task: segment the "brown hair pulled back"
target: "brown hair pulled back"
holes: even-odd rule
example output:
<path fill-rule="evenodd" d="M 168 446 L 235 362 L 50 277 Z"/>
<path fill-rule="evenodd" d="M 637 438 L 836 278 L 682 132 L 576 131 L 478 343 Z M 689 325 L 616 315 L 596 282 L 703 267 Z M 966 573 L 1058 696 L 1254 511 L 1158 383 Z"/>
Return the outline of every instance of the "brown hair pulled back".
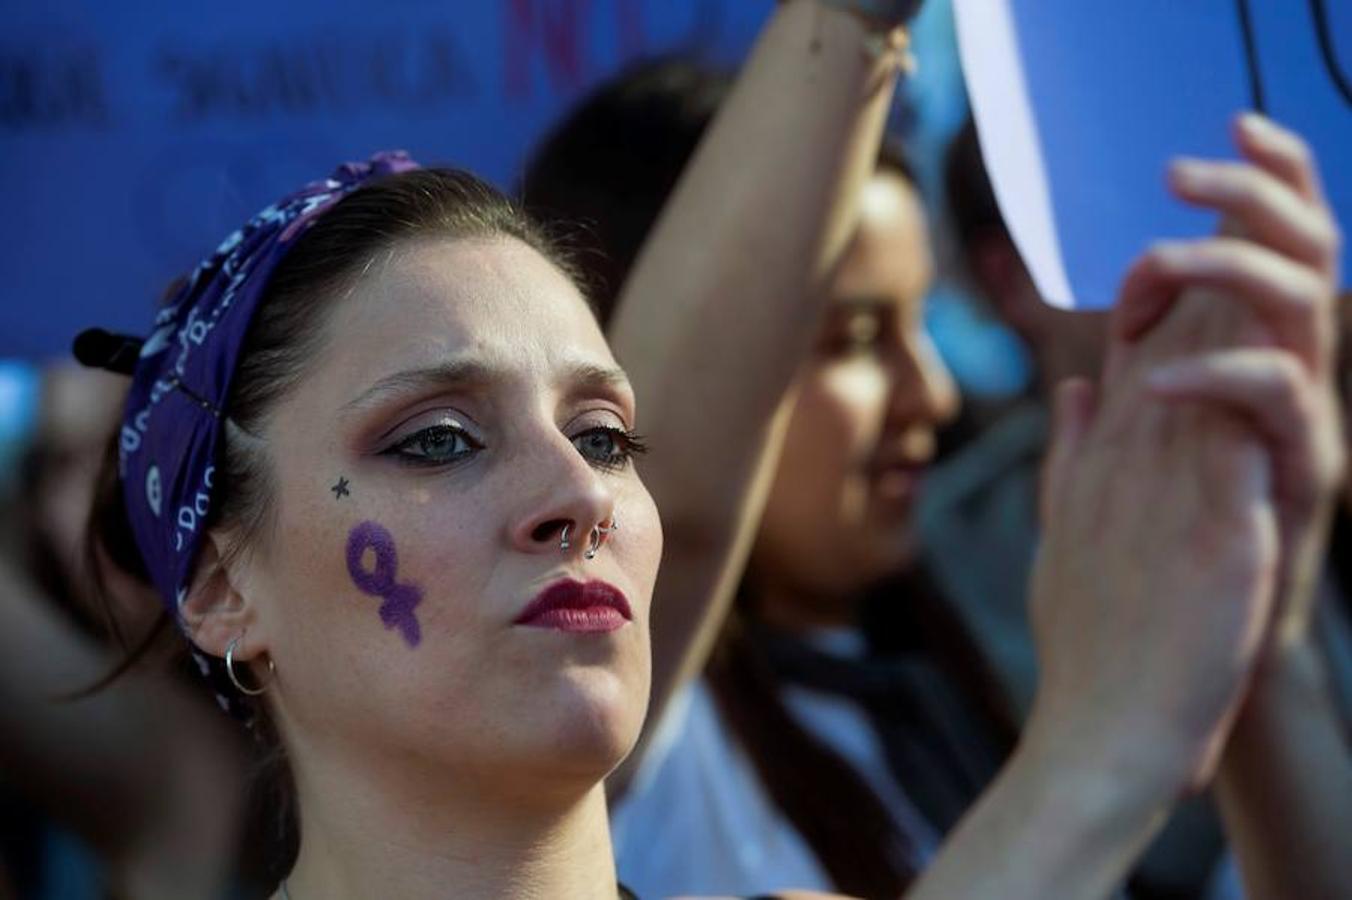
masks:
<path fill-rule="evenodd" d="M 258 439 L 276 405 L 303 379 L 325 340 L 328 315 L 345 292 L 380 256 L 402 243 L 424 239 L 514 238 L 532 247 L 573 277 L 573 269 L 553 240 L 498 190 L 465 171 L 428 168 L 383 177 L 360 188 L 320 216 L 276 268 L 248 329 L 225 408 L 228 419 L 207 527 L 222 529 L 234 538 L 229 554 L 241 553 L 265 538 L 273 520 L 271 471 L 264 442 Z M 246 698 L 235 695 L 231 705 L 250 714 L 257 747 L 253 805 L 257 822 L 248 823 L 247 834 L 264 846 L 245 849 L 256 878 L 276 878 L 290 868 L 297 845 L 290 775 L 264 705 L 246 706 Z M 111 595 L 109 566 L 146 588 L 143 595 L 151 597 L 150 580 L 130 528 L 117 471 L 117 442 L 114 434 L 100 471 L 85 549 L 101 601 L 111 616 L 118 603 Z M 125 661 L 100 684 L 106 684 L 136 664 L 172 630 L 170 613 L 163 612 L 150 632 L 132 644 L 122 639 Z M 219 660 L 212 659 L 208 678 L 223 695 L 231 690 Z M 186 644 L 178 640 L 180 664 L 186 665 Z"/>

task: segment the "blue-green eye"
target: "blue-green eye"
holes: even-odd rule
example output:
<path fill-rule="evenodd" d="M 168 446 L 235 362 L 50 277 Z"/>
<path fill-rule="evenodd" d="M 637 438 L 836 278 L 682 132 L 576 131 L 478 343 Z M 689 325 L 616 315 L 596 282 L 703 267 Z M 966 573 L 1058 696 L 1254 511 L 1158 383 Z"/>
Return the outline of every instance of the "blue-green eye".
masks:
<path fill-rule="evenodd" d="M 459 461 L 482 449 L 482 445 L 469 436 L 463 429 L 447 424 L 438 424 L 420 430 L 401 440 L 384 452 L 412 464 L 421 465 L 443 465 Z"/>
<path fill-rule="evenodd" d="M 873 313 L 856 313 L 833 324 L 828 330 L 820 345 L 822 351 L 825 355 L 834 357 L 855 355 L 875 351 L 884 337 L 882 317 Z"/>
<path fill-rule="evenodd" d="M 635 432 L 619 428 L 602 426 L 589 429 L 574 436 L 572 442 L 582 456 L 596 467 L 608 470 L 618 470 L 624 468 L 634 456 L 644 454 L 648 450 L 640 436 Z"/>

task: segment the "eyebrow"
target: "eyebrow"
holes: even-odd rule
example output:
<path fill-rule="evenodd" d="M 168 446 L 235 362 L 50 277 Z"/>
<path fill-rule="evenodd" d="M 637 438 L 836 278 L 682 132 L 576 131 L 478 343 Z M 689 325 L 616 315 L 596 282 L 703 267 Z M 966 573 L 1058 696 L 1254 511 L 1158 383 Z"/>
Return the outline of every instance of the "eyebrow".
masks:
<path fill-rule="evenodd" d="M 376 405 L 392 396 L 435 389 L 449 389 L 482 386 L 505 377 L 505 370 L 474 359 L 462 359 L 399 372 L 382 378 L 358 396 L 341 407 L 343 413 Z M 569 384 L 572 393 L 580 392 L 615 390 L 630 391 L 629 379 L 622 369 L 590 363 L 577 363 L 567 366 L 560 376 L 560 382 Z"/>
<path fill-rule="evenodd" d="M 629 378 L 620 367 L 599 365 L 591 363 L 577 363 L 568 367 L 565 374 L 566 379 L 584 390 L 631 390 Z"/>

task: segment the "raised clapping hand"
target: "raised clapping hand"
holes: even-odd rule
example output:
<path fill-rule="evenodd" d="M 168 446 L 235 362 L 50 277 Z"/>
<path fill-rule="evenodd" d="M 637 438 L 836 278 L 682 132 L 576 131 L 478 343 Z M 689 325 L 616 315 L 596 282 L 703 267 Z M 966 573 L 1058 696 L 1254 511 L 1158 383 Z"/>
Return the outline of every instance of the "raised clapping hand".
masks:
<path fill-rule="evenodd" d="M 1161 396 L 1207 402 L 1231 408 L 1260 432 L 1271 454 L 1282 548 L 1278 620 L 1271 635 L 1279 645 L 1305 639 L 1316 585 L 1325 555 L 1328 523 L 1346 465 L 1340 406 L 1336 386 L 1340 233 L 1321 187 L 1311 151 L 1299 137 L 1258 116 L 1245 116 L 1236 127 L 1237 144 L 1251 164 L 1190 162 L 1176 168 L 1171 181 L 1182 199 L 1224 213 L 1228 231 L 1241 235 L 1196 242 L 1160 245 L 1134 266 L 1125 282 L 1121 312 L 1114 323 L 1124 352 L 1156 323 L 1180 288 L 1190 285 L 1212 288 L 1245 303 L 1266 328 L 1271 343 L 1234 347 L 1161 369 L 1152 375 L 1152 385 Z"/>
<path fill-rule="evenodd" d="M 1044 484 L 1045 539 L 1035 577 L 1032 615 L 1043 675 L 1026 743 L 1060 758 L 1094 758 L 1163 800 L 1208 775 L 1265 646 L 1304 639 L 1329 516 L 1344 462 L 1333 376 L 1339 237 L 1305 144 L 1259 116 L 1244 116 L 1235 129 L 1244 162 L 1179 162 L 1171 172 L 1171 186 L 1181 199 L 1222 213 L 1222 236 L 1157 244 L 1130 269 L 1115 317 L 1114 344 L 1101 389 L 1077 382 L 1063 385 L 1057 400 L 1057 427 Z"/>
<path fill-rule="evenodd" d="M 908 897 L 1098 898 L 1120 883 L 1181 793 L 1210 779 L 1225 749 L 1219 787 L 1227 830 L 1252 896 L 1341 896 L 1349 831 L 1339 786 L 1352 783 L 1343 740 L 1307 652 L 1275 652 L 1302 646 L 1331 503 L 1344 464 L 1332 380 L 1338 236 L 1303 143 L 1264 120 L 1245 116 L 1235 129 L 1244 163 L 1188 162 L 1174 166 L 1170 183 L 1180 198 L 1223 214 L 1221 237 L 1156 245 L 1129 270 L 1115 316 L 1113 343 L 1101 385 L 1070 381 L 1058 391 L 1054 437 L 1043 482 L 1044 538 L 1032 585 L 1032 620 L 1042 674 L 1032 714 L 1016 752 Z"/>

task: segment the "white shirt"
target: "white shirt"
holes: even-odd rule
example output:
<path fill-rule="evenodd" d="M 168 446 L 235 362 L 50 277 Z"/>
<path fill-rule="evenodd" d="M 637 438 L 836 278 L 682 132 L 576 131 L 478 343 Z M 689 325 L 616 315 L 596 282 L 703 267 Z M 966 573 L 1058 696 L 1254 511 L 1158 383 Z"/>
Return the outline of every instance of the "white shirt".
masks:
<path fill-rule="evenodd" d="M 789 889 L 829 891 L 835 887 L 801 836 L 768 796 L 752 763 L 722 721 L 708 686 L 700 679 L 676 695 L 653 736 L 646 755 L 625 796 L 612 811 L 611 824 L 620 880 L 644 898 L 686 894 L 746 896 Z M 865 712 L 846 698 L 794 686 L 782 694 L 786 706 L 797 721 L 854 767 L 907 834 L 917 839 L 924 863 L 938 846 L 939 836 L 926 824 L 889 773 L 883 751 Z M 825 632 L 812 638 L 818 649 L 840 655 L 862 653 L 862 643 L 853 631 Z"/>

